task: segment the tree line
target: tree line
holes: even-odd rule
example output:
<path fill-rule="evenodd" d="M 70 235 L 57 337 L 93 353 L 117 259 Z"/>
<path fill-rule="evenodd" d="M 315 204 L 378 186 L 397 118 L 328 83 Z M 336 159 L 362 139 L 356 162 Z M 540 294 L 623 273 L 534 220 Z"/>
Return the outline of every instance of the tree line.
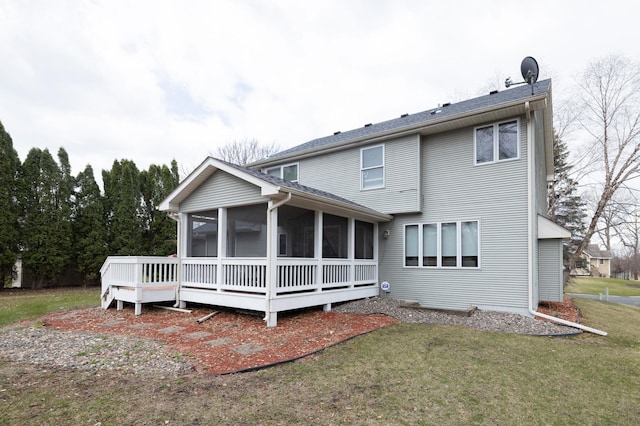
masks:
<path fill-rule="evenodd" d="M 168 165 L 152 165 L 146 170 L 140 170 L 132 160 L 114 160 L 111 170 L 102 170 L 103 192 L 96 181 L 93 168 L 89 164 L 76 176 L 72 175 L 68 154 L 62 147 L 57 151 L 57 161 L 47 149 L 32 148 L 22 163 L 13 145 L 11 137 L 0 121 L 0 283 L 5 287 L 16 274 L 16 261 L 21 260 L 26 285 L 35 288 L 46 286 L 78 284 L 93 284 L 99 282 L 99 269 L 108 255 L 170 255 L 176 251 L 176 224 L 165 213 L 157 211 L 156 207 L 179 183 L 178 163 L 174 160 Z"/>

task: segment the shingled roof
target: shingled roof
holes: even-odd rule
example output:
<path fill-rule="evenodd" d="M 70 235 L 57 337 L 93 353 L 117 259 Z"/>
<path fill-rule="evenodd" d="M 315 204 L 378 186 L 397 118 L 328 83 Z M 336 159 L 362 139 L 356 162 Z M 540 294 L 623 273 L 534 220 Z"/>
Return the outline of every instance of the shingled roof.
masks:
<path fill-rule="evenodd" d="M 597 244 L 589 244 L 587 248 L 583 252 L 590 257 L 596 259 L 610 259 L 613 257 L 611 251 L 607 250 L 601 250 Z"/>
<path fill-rule="evenodd" d="M 255 170 L 219 159 L 215 159 L 240 171 L 244 172 L 273 185 L 286 189 L 292 189 L 302 193 L 304 193 L 318 197 L 321 197 L 336 201 L 356 207 L 371 210 L 371 209 L 367 207 L 331 193 L 289 181 Z"/>
<path fill-rule="evenodd" d="M 269 157 L 266 162 L 290 155 L 300 154 L 325 147 L 329 148 L 333 145 L 339 145 L 354 140 L 375 137 L 376 135 L 427 124 L 449 117 L 453 118 L 470 112 L 517 101 L 532 96 L 532 87 L 526 84 L 501 91 L 495 91 L 483 96 L 455 103 L 446 103 L 436 108 L 413 114 L 404 114 L 398 118 L 378 123 L 371 124 L 355 129 L 343 132 L 337 132 L 332 135 L 315 139 L 279 152 Z M 533 84 L 533 95 L 539 95 L 548 94 L 552 80 L 546 79 Z"/>

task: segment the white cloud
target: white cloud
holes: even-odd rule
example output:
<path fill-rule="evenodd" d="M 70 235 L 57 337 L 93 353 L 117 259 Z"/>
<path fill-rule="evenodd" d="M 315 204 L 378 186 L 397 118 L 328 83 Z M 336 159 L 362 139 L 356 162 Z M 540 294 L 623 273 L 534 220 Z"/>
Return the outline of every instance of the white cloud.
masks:
<path fill-rule="evenodd" d="M 48 147 L 54 153 L 61 145 L 68 151 L 75 174 L 90 162 L 97 174 L 116 159 L 129 158 L 142 169 L 153 163 L 168 164 L 174 157 L 186 169 L 196 165 L 217 146 L 236 139 L 254 138 L 288 147 L 318 137 L 430 108 L 437 104 L 475 95 L 490 82 L 519 77 L 519 61 L 528 54 L 538 58 L 544 78 L 550 75 L 563 84 L 553 84 L 557 100 L 564 95 L 557 89 L 570 87 L 572 77 L 596 57 L 615 52 L 636 56 L 633 15 L 612 1 L 605 3 L 593 1 L 537 2 L 487 1 L 432 2 L 395 0 L 302 2 L 298 1 L 94 1 L 34 1 L 0 0 L 0 59 L 0 117 L 23 161 L 30 147 Z"/>

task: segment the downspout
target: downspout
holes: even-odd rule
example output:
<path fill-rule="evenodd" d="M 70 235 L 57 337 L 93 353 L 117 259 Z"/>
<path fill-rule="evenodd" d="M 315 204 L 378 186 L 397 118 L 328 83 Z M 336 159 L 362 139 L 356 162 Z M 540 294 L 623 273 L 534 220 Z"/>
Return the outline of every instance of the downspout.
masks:
<path fill-rule="evenodd" d="M 267 322 L 267 326 L 269 326 L 269 320 L 271 309 L 272 287 L 272 279 L 271 270 L 274 254 L 272 250 L 272 225 L 271 213 L 272 211 L 289 202 L 292 198 L 292 193 L 288 192 L 285 198 L 272 205 L 267 208 L 267 238 L 266 257 L 267 263 L 265 303 L 265 316 L 263 320 Z"/>
<path fill-rule="evenodd" d="M 576 323 L 542 313 L 536 311 L 537 305 L 534 309 L 533 302 L 534 296 L 533 292 L 534 274 L 534 263 L 533 242 L 537 235 L 534 235 L 534 211 L 535 207 L 534 198 L 535 176 L 534 169 L 535 163 L 534 154 L 535 156 L 534 144 L 532 140 L 532 123 L 530 106 L 529 101 L 525 101 L 525 107 L 527 122 L 527 151 L 528 173 L 528 288 L 529 296 L 528 311 L 535 317 L 539 317 L 564 325 L 576 328 L 596 334 L 606 336 L 606 332 Z"/>
<path fill-rule="evenodd" d="M 182 228 L 181 221 L 179 214 L 173 213 L 168 213 L 168 216 L 172 219 L 177 222 L 177 230 L 176 253 L 178 261 L 176 275 L 177 273 L 175 295 L 176 303 L 172 306 L 179 307 L 180 303 L 181 272 L 182 259 L 181 250 L 181 233 L 182 235 L 181 226 Z"/>

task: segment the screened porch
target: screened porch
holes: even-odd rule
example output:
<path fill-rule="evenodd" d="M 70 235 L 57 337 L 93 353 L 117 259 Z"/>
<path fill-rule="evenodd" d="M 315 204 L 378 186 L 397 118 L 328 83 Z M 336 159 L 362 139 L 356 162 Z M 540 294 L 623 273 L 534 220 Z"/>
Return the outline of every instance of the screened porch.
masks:
<path fill-rule="evenodd" d="M 378 295 L 377 235 L 378 229 L 377 223 L 287 204 L 282 200 L 278 203 L 271 202 L 178 214 L 179 240 L 178 256 L 173 258 L 155 257 L 108 257 L 102 269 L 103 307 L 108 307 L 112 300 L 116 300 L 120 309 L 123 302 L 134 303 L 138 315 L 144 302 L 176 301 L 176 306 L 185 307 L 189 303 L 195 303 L 262 311 L 268 326 L 276 326 L 277 312 L 312 306 L 321 306 L 330 311 L 332 303 Z"/>

